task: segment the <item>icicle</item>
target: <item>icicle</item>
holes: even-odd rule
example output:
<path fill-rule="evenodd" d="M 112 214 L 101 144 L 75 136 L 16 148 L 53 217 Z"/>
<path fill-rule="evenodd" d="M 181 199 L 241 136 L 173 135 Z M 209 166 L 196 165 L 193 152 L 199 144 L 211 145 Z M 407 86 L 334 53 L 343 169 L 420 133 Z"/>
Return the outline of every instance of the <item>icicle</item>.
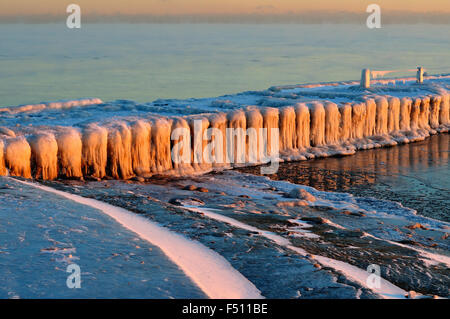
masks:
<path fill-rule="evenodd" d="M 385 97 L 381 97 L 376 99 L 377 110 L 376 123 L 376 134 L 379 135 L 383 135 L 388 134 L 388 109 L 389 107 L 387 99 Z"/>
<path fill-rule="evenodd" d="M 420 98 L 416 98 L 412 104 L 411 111 L 411 116 L 410 125 L 412 130 L 416 130 L 419 129 L 419 122 L 420 110 L 421 100 Z"/>
<path fill-rule="evenodd" d="M 339 107 L 340 115 L 341 113 L 340 128 L 340 140 L 341 142 L 345 142 L 349 140 L 351 138 L 353 129 L 352 126 L 352 107 L 350 103 L 345 103 Z"/>
<path fill-rule="evenodd" d="M 150 164 L 151 142 L 151 125 L 147 122 L 142 120 L 138 120 L 131 125 L 132 142 L 131 147 L 131 152 L 133 169 L 134 173 L 140 176 L 148 176 L 150 173 Z"/>
<path fill-rule="evenodd" d="M 265 133 L 267 137 L 266 140 L 266 149 L 264 152 L 265 157 L 271 157 L 272 155 L 276 155 L 277 151 L 280 149 L 279 144 L 279 140 L 272 139 L 273 136 L 272 131 L 274 129 L 279 129 L 279 112 L 278 108 L 264 107 L 261 112 L 263 116 L 263 128 L 265 129 Z"/>
<path fill-rule="evenodd" d="M 391 97 L 389 100 L 388 117 L 388 131 L 389 133 L 394 132 L 399 130 L 400 112 L 400 102 L 399 98 L 395 97 Z"/>
<path fill-rule="evenodd" d="M 82 143 L 80 133 L 76 129 L 70 128 L 58 134 L 56 138 L 58 147 L 58 157 L 60 172 L 59 170 L 60 175 L 69 178 L 82 178 Z"/>
<path fill-rule="evenodd" d="M 33 165 L 34 169 L 34 175 L 36 179 L 51 180 L 57 178 L 58 174 L 58 148 L 56 140 L 53 134 L 47 133 L 43 133 L 34 136 L 30 138 L 30 143 L 32 154 L 31 161 Z"/>
<path fill-rule="evenodd" d="M 116 123 L 109 128 L 108 133 L 107 151 L 108 155 L 107 168 L 108 174 L 115 179 L 129 179 L 134 175 L 133 173 L 131 155 L 131 149 L 132 137 L 131 132 L 125 123 L 116 124 Z"/>
<path fill-rule="evenodd" d="M 6 165 L 9 170 L 9 174 L 12 176 L 20 176 L 26 178 L 31 178 L 31 148 L 25 137 L 21 136 L 20 137 L 9 139 L 6 146 L 5 155 Z"/>
<path fill-rule="evenodd" d="M 259 163 L 263 157 L 264 142 L 263 129 L 263 117 L 260 112 L 258 108 L 254 108 L 246 111 L 247 129 L 247 163 Z"/>
<path fill-rule="evenodd" d="M 317 147 L 315 146 L 320 146 L 325 145 L 325 110 L 323 104 L 315 102 L 316 103 L 312 103 L 310 110 L 311 110 L 311 125 L 310 129 L 311 145 Z"/>
<path fill-rule="evenodd" d="M 92 124 L 84 129 L 82 136 L 82 149 L 83 159 L 82 163 L 83 171 L 83 175 L 101 179 L 106 175 L 107 155 L 107 146 L 108 132 L 106 129 L 95 124 Z"/>
<path fill-rule="evenodd" d="M 366 137 L 370 137 L 375 135 L 376 129 L 376 108 L 377 108 L 375 100 L 371 99 L 367 99 L 366 102 L 366 119 L 364 131 L 364 136 Z"/>
<path fill-rule="evenodd" d="M 366 119 L 366 108 L 364 103 L 356 103 L 352 105 L 352 132 L 351 137 L 354 139 L 359 139 L 364 137 L 364 131 Z"/>
<path fill-rule="evenodd" d="M 302 149 L 310 147 L 310 114 L 309 109 L 306 104 L 302 103 L 297 104 L 295 109 L 296 115 L 296 143 L 295 148 Z"/>
<path fill-rule="evenodd" d="M 410 124 L 411 116 L 412 100 L 406 97 L 405 97 L 401 99 L 400 108 L 400 122 L 399 124 L 400 130 L 404 131 L 408 131 L 411 129 Z"/>
<path fill-rule="evenodd" d="M 3 140 L 0 139 L 0 176 L 5 176 L 7 173 L 5 164 L 4 153 L 4 144 Z"/>
<path fill-rule="evenodd" d="M 325 118 L 326 122 L 325 127 L 325 139 L 327 144 L 329 145 L 338 143 L 340 135 L 340 129 L 339 131 L 340 121 L 340 115 L 338 107 L 335 103 L 326 103 L 325 107 L 325 111 L 326 115 Z"/>
<path fill-rule="evenodd" d="M 228 157 L 231 163 L 237 164 L 241 164 L 245 163 L 246 155 L 245 157 L 246 141 L 246 118 L 245 113 L 241 110 L 231 111 L 227 116 L 229 125 L 229 129 L 227 131 Z"/>
<path fill-rule="evenodd" d="M 430 129 L 429 121 L 430 107 L 430 98 L 428 97 L 423 97 L 420 105 L 419 124 L 419 128 L 427 130 Z"/>
<path fill-rule="evenodd" d="M 210 143 L 215 146 L 215 149 L 211 151 L 211 155 L 212 153 L 214 158 L 213 163 L 213 167 L 222 167 L 227 165 L 227 142 L 226 131 L 228 123 L 227 121 L 227 117 L 225 113 L 214 113 L 209 116 L 210 128 L 212 130 L 217 130 L 221 132 L 220 135 L 212 133 L 211 136 Z"/>
<path fill-rule="evenodd" d="M 192 166 L 195 170 L 199 171 L 203 171 L 210 170 L 212 166 L 212 162 L 211 154 L 208 154 L 207 145 L 208 147 L 207 131 L 209 127 L 209 121 L 207 117 L 203 116 L 189 116 L 189 123 L 191 131 L 192 139 Z"/>
<path fill-rule="evenodd" d="M 450 95 L 448 94 L 444 94 L 442 97 L 442 99 L 439 116 L 439 121 L 441 125 L 446 125 L 450 123 Z"/>
<path fill-rule="evenodd" d="M 152 126 L 152 131 L 151 135 L 152 141 L 151 166 L 152 172 L 159 173 L 172 169 L 171 152 L 171 145 L 170 141 L 171 131 L 171 122 L 166 119 L 160 118 L 155 120 L 154 124 Z"/>
<path fill-rule="evenodd" d="M 171 137 L 172 145 L 172 154 L 173 168 L 179 172 L 180 174 L 193 172 L 193 168 L 191 165 L 192 158 L 191 143 L 191 130 L 189 124 L 184 118 L 178 117 L 173 118 Z"/>
<path fill-rule="evenodd" d="M 429 123 L 431 127 L 431 128 L 435 129 L 439 127 L 439 119 L 441 100 L 441 96 L 433 96 L 431 99 L 430 112 L 429 119 Z"/>
<path fill-rule="evenodd" d="M 296 126 L 296 116 L 294 108 L 290 106 L 286 107 L 282 107 L 279 116 L 280 141 L 280 151 L 285 151 L 292 150 L 294 145 Z"/>

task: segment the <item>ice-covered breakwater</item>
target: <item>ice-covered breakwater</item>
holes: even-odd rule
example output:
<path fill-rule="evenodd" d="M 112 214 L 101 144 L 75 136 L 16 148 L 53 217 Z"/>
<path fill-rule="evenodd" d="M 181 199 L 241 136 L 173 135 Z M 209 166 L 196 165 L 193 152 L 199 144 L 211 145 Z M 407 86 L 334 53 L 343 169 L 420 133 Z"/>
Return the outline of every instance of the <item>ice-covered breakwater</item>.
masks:
<path fill-rule="evenodd" d="M 356 150 L 395 145 L 423 139 L 432 134 L 448 131 L 450 127 L 449 110 L 449 76 L 441 76 L 428 79 L 429 84 L 417 85 L 410 78 L 376 82 L 370 89 L 362 89 L 354 82 L 277 87 L 261 92 L 248 92 L 216 99 L 160 100 L 147 104 L 138 104 L 128 101 L 118 101 L 104 105 L 97 100 L 61 103 L 54 107 L 49 103 L 39 107 L 32 106 L 0 109 L 0 174 L 50 180 L 58 178 L 101 178 L 127 179 L 137 176 L 148 177 L 155 174 L 191 174 L 245 165 L 272 162 L 271 168 L 275 170 L 278 159 L 291 160 L 302 160 L 318 157 L 353 154 Z"/>

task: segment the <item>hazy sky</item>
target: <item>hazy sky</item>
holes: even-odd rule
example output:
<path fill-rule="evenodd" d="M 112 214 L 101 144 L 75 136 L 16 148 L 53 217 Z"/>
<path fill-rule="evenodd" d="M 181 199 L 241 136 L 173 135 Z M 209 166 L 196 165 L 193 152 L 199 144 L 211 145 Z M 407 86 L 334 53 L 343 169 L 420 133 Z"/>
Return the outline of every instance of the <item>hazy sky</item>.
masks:
<path fill-rule="evenodd" d="M 65 14 L 65 9 L 68 4 L 73 3 L 80 5 L 82 9 L 82 13 L 106 15 L 113 14 L 141 14 L 164 15 L 195 14 L 238 14 L 261 13 L 295 13 L 314 10 L 349 11 L 364 12 L 368 4 L 377 3 L 386 11 L 395 10 L 423 12 L 427 11 L 450 12 L 450 0 L 444 0 L 66 0 L 0 0 L 0 15 L 14 16 L 19 15 L 50 14 Z"/>

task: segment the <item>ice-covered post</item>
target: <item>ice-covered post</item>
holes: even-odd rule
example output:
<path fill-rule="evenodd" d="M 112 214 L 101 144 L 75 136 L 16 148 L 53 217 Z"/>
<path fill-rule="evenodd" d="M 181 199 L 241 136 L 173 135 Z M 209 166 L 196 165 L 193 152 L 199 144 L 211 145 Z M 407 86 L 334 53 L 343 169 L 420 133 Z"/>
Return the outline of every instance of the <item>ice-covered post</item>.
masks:
<path fill-rule="evenodd" d="M 361 78 L 361 82 L 360 84 L 362 88 L 370 88 L 370 83 L 371 79 L 370 78 L 370 73 L 371 75 L 370 69 L 363 69 L 362 72 Z"/>
<path fill-rule="evenodd" d="M 420 84 L 422 84 L 424 79 L 424 71 L 423 67 L 417 67 L 417 80 L 416 82 Z"/>

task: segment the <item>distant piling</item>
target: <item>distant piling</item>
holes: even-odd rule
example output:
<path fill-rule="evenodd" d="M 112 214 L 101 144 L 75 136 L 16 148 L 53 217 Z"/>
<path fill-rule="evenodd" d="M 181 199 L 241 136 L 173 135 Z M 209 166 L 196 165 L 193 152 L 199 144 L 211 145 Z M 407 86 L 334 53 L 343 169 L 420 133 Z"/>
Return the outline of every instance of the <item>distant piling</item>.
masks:
<path fill-rule="evenodd" d="M 419 84 L 422 84 L 424 80 L 424 71 L 423 67 L 417 67 L 417 81 L 415 81 Z"/>
<path fill-rule="evenodd" d="M 362 70 L 361 79 L 361 84 L 360 82 L 361 87 L 366 89 L 369 88 L 370 88 L 371 80 L 371 74 L 370 69 L 364 69 Z"/>

